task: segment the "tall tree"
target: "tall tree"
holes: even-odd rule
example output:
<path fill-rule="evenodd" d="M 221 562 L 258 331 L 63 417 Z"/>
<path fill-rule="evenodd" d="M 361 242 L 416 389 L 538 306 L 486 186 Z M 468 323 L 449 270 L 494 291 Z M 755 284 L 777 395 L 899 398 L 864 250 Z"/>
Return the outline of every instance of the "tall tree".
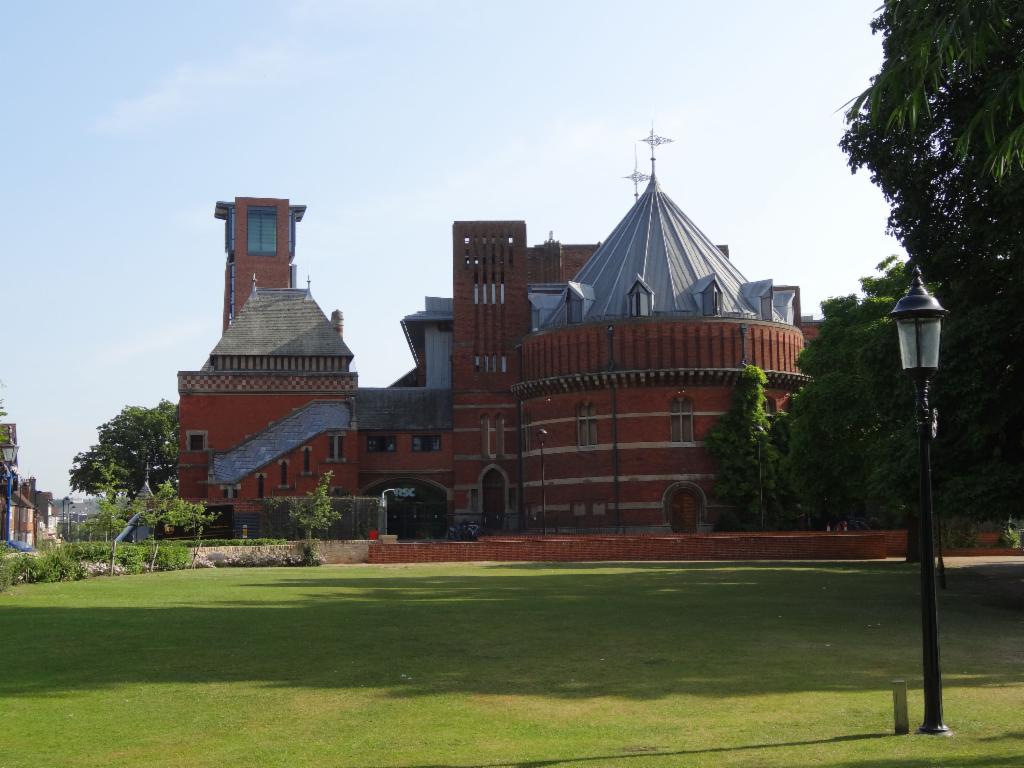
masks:
<path fill-rule="evenodd" d="M 767 507 L 765 499 L 773 496 L 775 489 L 775 469 L 777 465 L 777 454 L 769 437 L 771 426 L 766 410 L 766 398 L 763 390 L 767 380 L 763 371 L 755 365 L 747 365 L 740 374 L 734 390 L 731 408 L 717 421 L 704 439 L 708 450 L 718 463 L 716 476 L 715 493 L 718 498 L 737 510 L 739 527 L 751 529 L 760 528 L 762 513 Z"/>
<path fill-rule="evenodd" d="M 162 399 L 156 407 L 127 406 L 114 418 L 98 427 L 98 442 L 87 450 L 76 455 L 70 473 L 72 489 L 95 495 L 111 484 L 133 497 L 142 486 L 148 464 L 150 481 L 158 485 L 169 481 L 176 484 L 178 448 L 178 426 L 177 405 Z"/>
<path fill-rule="evenodd" d="M 854 102 L 842 143 L 852 170 L 866 168 L 891 205 L 889 231 L 899 239 L 950 313 L 944 326 L 941 361 L 932 399 L 941 414 L 938 438 L 933 446 L 935 497 L 940 512 L 1002 518 L 1018 507 L 1024 486 L 1024 366 L 1018 363 L 1024 339 L 1024 205 L 1024 172 L 1009 172 L 1020 162 L 1024 139 L 1024 3 L 993 0 L 887 0 L 872 27 L 883 36 L 884 64 L 865 97 Z"/>
<path fill-rule="evenodd" d="M 814 378 L 792 400 L 789 466 L 793 481 L 807 510 L 827 518 L 851 515 L 884 516 L 886 523 L 902 524 L 909 504 L 915 501 L 912 407 L 912 390 L 899 368 L 897 335 L 888 315 L 909 284 L 904 265 L 894 256 L 879 264 L 880 276 L 862 278 L 863 295 L 832 298 L 823 303 L 824 320 L 819 337 L 811 341 L 798 359 L 801 370 Z"/>

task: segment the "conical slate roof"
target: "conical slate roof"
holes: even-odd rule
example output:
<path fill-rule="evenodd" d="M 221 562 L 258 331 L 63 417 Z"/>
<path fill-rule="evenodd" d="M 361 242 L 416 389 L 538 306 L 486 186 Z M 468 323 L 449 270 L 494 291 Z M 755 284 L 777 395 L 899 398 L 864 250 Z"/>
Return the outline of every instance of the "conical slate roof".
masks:
<path fill-rule="evenodd" d="M 771 297 L 772 280 L 749 282 L 722 251 L 710 240 L 662 190 L 656 178 L 652 178 L 646 189 L 626 215 L 570 282 L 568 292 L 583 298 L 583 321 L 631 316 L 628 297 L 632 291 L 644 291 L 652 296 L 651 314 L 706 314 L 703 296 L 713 282 L 717 286 L 718 304 L 713 314 L 737 317 L 762 317 L 761 297 Z M 545 326 L 563 325 L 566 321 L 565 299 L 547 319 Z M 781 319 L 775 314 L 767 319 Z"/>

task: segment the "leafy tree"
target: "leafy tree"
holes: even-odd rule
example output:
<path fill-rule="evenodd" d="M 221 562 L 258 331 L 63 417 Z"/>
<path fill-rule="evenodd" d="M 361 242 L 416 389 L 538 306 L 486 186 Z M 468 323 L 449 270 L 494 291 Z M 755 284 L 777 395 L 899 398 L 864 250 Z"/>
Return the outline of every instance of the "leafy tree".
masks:
<path fill-rule="evenodd" d="M 317 532 L 325 531 L 340 518 L 340 513 L 334 508 L 329 492 L 331 472 L 325 472 L 320 478 L 315 489 L 309 492 L 305 498 L 297 500 L 290 508 L 289 514 L 293 522 L 306 533 L 307 547 L 312 550 L 314 537 Z"/>
<path fill-rule="evenodd" d="M 151 573 L 154 569 L 159 547 L 159 540 L 156 535 L 163 525 L 178 525 L 185 517 L 182 511 L 182 505 L 188 503 L 178 497 L 177 491 L 171 482 L 167 481 L 159 486 L 153 497 L 146 502 L 140 515 L 141 521 L 153 531 L 152 544 L 153 546 L 149 569 Z"/>
<path fill-rule="evenodd" d="M 910 134 L 941 113 L 935 108 L 945 95 L 965 87 L 972 92 L 973 100 L 960 111 L 953 147 L 958 158 L 968 158 L 978 152 L 986 172 L 998 179 L 1011 172 L 1015 165 L 1024 166 L 1024 57 L 1021 39 L 1024 11 L 1019 2 L 1003 0 L 886 0 L 871 29 L 884 35 L 885 61 L 870 87 L 852 101 L 849 113 L 853 122 L 866 117 L 874 128 Z M 977 145 L 985 143 L 980 153 Z"/>
<path fill-rule="evenodd" d="M 913 449 L 912 391 L 900 369 L 897 334 L 887 315 L 909 286 L 904 265 L 893 255 L 879 265 L 880 276 L 862 278 L 863 298 L 853 295 L 828 299 L 822 306 L 825 318 L 818 337 L 810 342 L 799 358 L 801 370 L 814 378 L 792 399 L 789 467 L 797 492 L 810 511 L 827 518 L 850 515 L 875 516 L 882 510 L 890 512 L 901 525 L 909 504 L 916 502 L 916 454 Z"/>
<path fill-rule="evenodd" d="M 191 502 L 178 498 L 174 502 L 168 501 L 166 523 L 192 532 L 196 541 L 196 547 L 193 553 L 192 567 L 194 567 L 203 532 L 213 522 L 217 519 L 219 512 L 208 510 L 204 502 Z M 165 484 L 159 486 L 162 490 Z"/>
<path fill-rule="evenodd" d="M 141 502 L 135 502 L 129 499 L 126 494 L 115 486 L 108 484 L 103 487 L 98 502 L 98 508 L 96 514 L 87 519 L 84 524 L 90 533 L 102 537 L 111 544 L 110 555 L 109 573 L 113 575 L 117 544 L 116 538 L 133 515 L 141 510 Z"/>
<path fill-rule="evenodd" d="M 763 371 L 755 365 L 747 365 L 740 374 L 734 391 L 731 409 L 716 422 L 705 438 L 706 447 L 718 464 L 715 493 L 718 498 L 737 509 L 740 527 L 752 529 L 761 527 L 761 517 L 764 501 L 774 494 L 776 484 L 777 452 L 769 437 L 771 425 L 765 407 L 764 385 L 768 382 Z"/>
<path fill-rule="evenodd" d="M 104 485 L 111 482 L 132 497 L 143 484 L 148 464 L 151 480 L 157 484 L 176 481 L 178 449 L 178 426 L 177 405 L 162 399 L 156 407 L 127 406 L 114 418 L 98 427 L 98 442 L 89 449 L 76 455 L 70 473 L 72 489 L 91 494 L 99 493 Z"/>
<path fill-rule="evenodd" d="M 1020 160 L 1024 129 L 1024 4 L 993 0 L 888 0 L 872 27 L 883 36 L 884 62 L 868 96 L 855 102 L 842 143 L 852 169 L 867 168 L 891 205 L 888 230 L 899 239 L 949 312 L 943 331 L 941 366 L 934 383 L 932 401 L 941 414 L 938 437 L 933 447 L 935 498 L 939 513 L 1006 519 L 1024 493 L 1024 367 L 1017 362 L 1024 344 L 1024 227 L 1024 173 L 1009 171 Z M 913 438 L 903 448 L 913 461 Z"/>

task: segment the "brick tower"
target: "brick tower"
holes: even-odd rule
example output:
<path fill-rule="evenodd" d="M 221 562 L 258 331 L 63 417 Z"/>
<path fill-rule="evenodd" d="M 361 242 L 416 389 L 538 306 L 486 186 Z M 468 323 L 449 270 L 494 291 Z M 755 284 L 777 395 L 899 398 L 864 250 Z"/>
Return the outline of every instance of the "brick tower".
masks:
<path fill-rule="evenodd" d="M 225 221 L 225 246 L 226 256 L 223 331 L 227 329 L 241 310 L 252 291 L 253 283 L 262 288 L 295 288 L 295 272 L 292 263 L 295 252 L 295 224 L 302 220 L 307 206 L 292 206 L 287 199 L 236 197 L 234 202 L 217 201 L 215 209 L 215 217 Z"/>

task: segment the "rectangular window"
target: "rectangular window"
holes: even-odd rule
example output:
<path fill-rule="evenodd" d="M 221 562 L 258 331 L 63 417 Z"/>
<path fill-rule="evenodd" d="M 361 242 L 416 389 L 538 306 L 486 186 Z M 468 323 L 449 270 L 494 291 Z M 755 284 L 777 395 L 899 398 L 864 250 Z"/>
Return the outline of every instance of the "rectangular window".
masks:
<path fill-rule="evenodd" d="M 583 502 L 572 502 L 572 513 L 574 517 L 581 517 L 585 516 L 586 512 L 586 504 Z"/>
<path fill-rule="evenodd" d="M 379 452 L 396 452 L 396 442 L 394 436 L 367 436 L 367 451 L 372 453 Z"/>
<path fill-rule="evenodd" d="M 412 452 L 433 452 L 440 451 L 441 445 L 441 439 L 439 435 L 416 435 L 412 437 Z"/>
<path fill-rule="evenodd" d="M 271 207 L 250 207 L 248 211 L 247 225 L 248 249 L 248 254 L 267 255 L 272 255 L 276 253 L 276 209 Z"/>
<path fill-rule="evenodd" d="M 478 489 L 473 488 L 470 492 L 470 510 L 474 512 L 478 511 L 479 507 L 479 493 Z"/>
<path fill-rule="evenodd" d="M 206 432 L 188 432 L 188 451 L 201 451 L 206 450 Z"/>
<path fill-rule="evenodd" d="M 344 435 L 328 435 L 328 457 L 333 460 L 338 460 L 342 458 L 344 451 Z"/>
<path fill-rule="evenodd" d="M 604 516 L 606 512 L 606 502 L 602 501 L 595 501 L 592 505 L 592 514 L 595 516 Z"/>

